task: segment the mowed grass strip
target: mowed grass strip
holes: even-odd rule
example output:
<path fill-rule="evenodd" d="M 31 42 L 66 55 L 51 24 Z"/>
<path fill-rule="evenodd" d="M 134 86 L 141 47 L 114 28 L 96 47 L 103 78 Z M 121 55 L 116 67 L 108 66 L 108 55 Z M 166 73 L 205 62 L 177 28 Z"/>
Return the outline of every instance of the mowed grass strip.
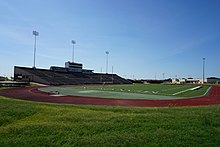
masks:
<path fill-rule="evenodd" d="M 88 86 L 67 86 L 67 88 L 72 88 L 88 90 L 94 90 L 109 91 L 126 92 L 131 93 L 148 94 L 153 95 L 172 96 L 176 93 L 182 91 L 196 87 L 198 85 L 176 85 L 158 84 L 133 84 L 129 85 L 112 85 Z M 206 93 L 210 86 L 203 86 L 199 89 L 195 90 L 191 90 L 175 95 L 177 97 L 193 97 L 202 96 Z M 66 87 L 65 85 L 64 87 Z"/>
<path fill-rule="evenodd" d="M 83 146 L 202 146 L 218 146 L 220 143 L 220 106 L 192 107 L 178 107 L 156 108 L 122 107 L 98 106 L 61 105 L 38 103 L 16 100 L 3 97 L 0 97 L 0 146 Z"/>

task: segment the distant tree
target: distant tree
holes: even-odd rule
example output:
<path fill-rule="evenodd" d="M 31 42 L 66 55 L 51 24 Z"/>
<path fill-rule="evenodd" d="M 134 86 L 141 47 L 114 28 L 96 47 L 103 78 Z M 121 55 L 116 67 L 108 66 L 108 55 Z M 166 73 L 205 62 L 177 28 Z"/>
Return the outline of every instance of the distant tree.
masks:
<path fill-rule="evenodd" d="M 4 81 L 4 77 L 0 76 L 0 81 Z"/>
<path fill-rule="evenodd" d="M 0 81 L 9 81 L 9 78 L 8 77 L 0 76 Z"/>

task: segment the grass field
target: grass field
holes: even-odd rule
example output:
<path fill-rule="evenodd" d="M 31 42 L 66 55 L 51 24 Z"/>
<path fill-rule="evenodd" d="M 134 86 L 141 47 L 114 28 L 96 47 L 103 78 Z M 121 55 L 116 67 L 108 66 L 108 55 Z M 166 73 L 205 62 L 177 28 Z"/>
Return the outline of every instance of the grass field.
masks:
<path fill-rule="evenodd" d="M 195 97 L 202 96 L 208 92 L 209 86 L 203 86 L 199 89 L 195 90 L 190 90 L 190 89 L 198 86 L 194 85 L 172 85 L 154 84 L 150 84 L 146 85 L 142 84 L 135 84 L 133 85 L 118 85 L 92 86 L 65 86 L 57 87 L 41 88 L 40 90 L 47 92 L 59 92 L 59 94 L 67 95 L 84 96 L 94 97 L 111 98 L 117 98 L 138 99 L 149 99 L 159 100 L 178 99 L 190 97 Z"/>
<path fill-rule="evenodd" d="M 98 86 L 73 86 L 73 88 L 78 88 L 83 89 L 81 88 L 87 89 L 100 90 L 113 91 L 117 91 L 119 92 L 123 91 L 133 93 L 151 94 L 160 95 L 172 96 L 174 94 L 181 91 L 195 87 L 197 86 L 193 85 L 173 85 L 155 84 L 133 84 L 131 85 L 116 85 L 110 86 L 112 85 Z M 210 87 L 208 86 L 203 86 L 201 89 L 193 91 L 189 91 L 178 94 L 176 96 L 184 97 L 195 96 L 199 96 L 204 95 L 207 90 Z"/>
<path fill-rule="evenodd" d="M 220 142 L 220 106 L 192 107 L 178 107 L 156 108 L 121 107 L 91 106 L 67 105 L 60 105 L 30 102 L 26 101 L 15 100 L 3 97 L 0 97 L 0 146 L 219 146 Z"/>

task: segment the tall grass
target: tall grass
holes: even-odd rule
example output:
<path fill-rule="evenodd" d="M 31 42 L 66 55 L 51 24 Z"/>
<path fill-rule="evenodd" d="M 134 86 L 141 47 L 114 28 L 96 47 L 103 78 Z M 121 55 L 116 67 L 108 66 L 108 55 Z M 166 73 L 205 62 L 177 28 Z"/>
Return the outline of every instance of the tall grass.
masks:
<path fill-rule="evenodd" d="M 156 108 L 122 107 L 100 106 L 61 105 L 38 103 L 10 99 L 8 98 L 0 97 L 0 146 L 202 146 L 218 146 L 220 143 L 220 106 L 192 107 L 178 107 Z"/>

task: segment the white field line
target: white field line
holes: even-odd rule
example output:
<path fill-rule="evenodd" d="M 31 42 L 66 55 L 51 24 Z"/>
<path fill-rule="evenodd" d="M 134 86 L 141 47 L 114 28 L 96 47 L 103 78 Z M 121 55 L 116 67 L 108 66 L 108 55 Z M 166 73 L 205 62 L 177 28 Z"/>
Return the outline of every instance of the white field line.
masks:
<path fill-rule="evenodd" d="M 53 95 L 49 95 L 52 96 L 59 97 L 60 96 L 64 96 L 66 95 L 55 94 Z"/>
<path fill-rule="evenodd" d="M 173 94 L 171 95 L 176 95 L 182 93 L 183 93 L 190 90 L 191 89 L 187 89 Z"/>
<path fill-rule="evenodd" d="M 171 95 L 175 95 L 186 92 L 191 90 L 195 90 L 201 87 L 202 86 L 197 86 L 195 87 L 181 91 L 173 94 Z"/>
<path fill-rule="evenodd" d="M 210 86 L 207 90 L 205 94 L 203 95 L 207 95 L 207 94 L 210 90 L 212 86 Z"/>

